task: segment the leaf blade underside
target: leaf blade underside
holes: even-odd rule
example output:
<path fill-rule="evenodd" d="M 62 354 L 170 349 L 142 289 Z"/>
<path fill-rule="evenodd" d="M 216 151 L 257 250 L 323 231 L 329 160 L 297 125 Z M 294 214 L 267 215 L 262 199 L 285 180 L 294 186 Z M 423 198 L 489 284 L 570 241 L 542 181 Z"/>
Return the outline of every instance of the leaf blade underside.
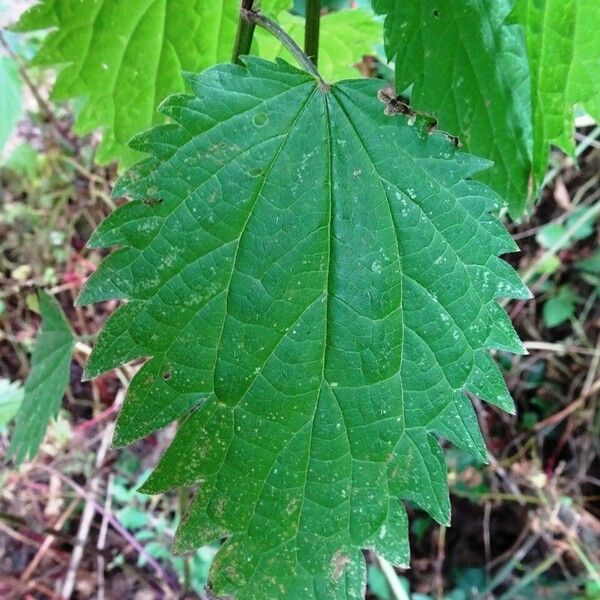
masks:
<path fill-rule="evenodd" d="M 161 108 L 174 122 L 137 137 L 135 147 L 153 156 L 127 171 L 114 193 L 131 195 L 133 201 L 117 209 L 98 229 L 90 244 L 121 247 L 106 259 L 81 293 L 81 304 L 116 298 L 128 300 L 106 323 L 87 366 L 88 377 L 139 357 L 148 359 L 133 380 L 117 425 L 117 443 L 126 444 L 176 419 L 184 419 L 175 438 L 143 490 L 151 492 L 202 482 L 176 542 L 181 550 L 228 536 L 213 565 L 212 590 L 240 598 L 363 598 L 365 582 L 363 548 L 372 548 L 396 564 L 408 563 L 407 518 L 400 498 L 413 500 L 442 524 L 450 521 L 445 462 L 435 435 L 441 435 L 485 461 L 485 449 L 466 389 L 503 408 L 513 409 L 501 375 L 486 349 L 523 350 L 496 298 L 530 295 L 499 254 L 516 250 L 511 238 L 489 211 L 499 208 L 499 198 L 481 183 L 466 179 L 488 164 L 456 150 L 443 133 L 428 134 L 420 121 L 411 127 L 403 116 L 388 117 L 376 96 L 382 82 L 367 80 L 339 83 L 324 92 L 310 77 L 286 64 L 247 58 L 245 66 L 221 65 L 187 78 L 193 96 L 172 96 Z"/>

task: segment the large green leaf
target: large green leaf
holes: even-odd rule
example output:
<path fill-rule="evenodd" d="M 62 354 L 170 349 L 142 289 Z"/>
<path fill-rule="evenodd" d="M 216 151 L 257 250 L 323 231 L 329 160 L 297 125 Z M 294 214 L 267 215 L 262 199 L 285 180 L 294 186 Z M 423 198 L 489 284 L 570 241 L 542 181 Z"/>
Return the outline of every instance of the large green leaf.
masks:
<path fill-rule="evenodd" d="M 375 46 L 381 41 L 382 27 L 368 10 L 345 10 L 322 16 L 320 25 L 319 68 L 322 75 L 327 79 L 338 79 L 359 77 L 360 73 L 354 65 L 361 60 L 363 55 L 372 54 Z M 257 30 L 255 36 L 260 56 L 270 60 L 277 58 L 291 59 L 291 55 L 273 35 L 264 30 Z M 304 18 L 283 12 L 279 14 L 278 21 L 286 32 L 302 46 L 304 36 Z"/>
<path fill-rule="evenodd" d="M 496 255 L 516 250 L 513 241 L 491 212 L 500 208 L 499 198 L 481 183 L 466 179 L 488 164 L 457 150 L 443 133 L 428 134 L 420 119 L 412 127 L 403 116 L 387 116 L 376 94 L 384 84 L 376 80 L 357 80 L 324 87 L 286 63 L 247 59 L 247 66 L 222 65 L 187 78 L 193 95 L 175 95 L 160 109 L 174 121 L 136 138 L 134 148 L 154 155 L 125 173 L 114 194 L 129 194 L 134 200 L 118 208 L 94 233 L 92 247 L 119 246 L 103 263 L 80 295 L 81 304 L 119 298 L 127 301 L 107 321 L 86 368 L 90 377 L 137 358 L 148 359 L 133 379 L 116 428 L 116 444 L 126 444 L 174 420 L 183 419 L 177 435 L 143 490 L 151 492 L 202 482 L 176 541 L 184 550 L 227 536 L 212 568 L 214 592 L 249 600 L 259 598 L 363 598 L 365 571 L 361 548 L 372 548 L 398 565 L 408 563 L 407 518 L 399 498 L 411 499 L 443 524 L 450 519 L 445 461 L 435 436 L 440 434 L 484 461 L 486 452 L 466 389 L 510 411 L 513 406 L 500 373 L 485 350 L 493 347 L 521 352 L 521 346 L 496 297 L 529 297 L 514 271 Z"/>
<path fill-rule="evenodd" d="M 17 464 L 36 455 L 50 419 L 56 416 L 69 379 L 71 359 L 74 344 L 73 335 L 58 303 L 44 292 L 39 293 L 39 306 L 42 319 L 42 327 L 34 347 L 30 372 L 25 383 L 23 400 L 16 418 L 16 424 L 7 453 L 7 457 L 14 457 Z"/>
<path fill-rule="evenodd" d="M 534 141 L 533 152 L 533 177 L 535 184 L 531 190 L 534 195 L 546 172 L 550 145 L 555 144 L 573 155 L 574 151 L 573 134 L 574 104 L 581 103 L 596 119 L 600 119 L 600 37 L 597 32 L 600 21 L 600 1 L 591 0 L 517 0 L 512 17 L 515 22 L 522 24 L 525 30 L 532 82 L 533 126 Z"/>
<path fill-rule="evenodd" d="M 166 95 L 185 89 L 180 71 L 201 69 L 230 57 L 237 23 L 238 2 L 234 0 L 211 2 L 204 0 L 138 0 L 131 2 L 108 0 L 43 0 L 23 15 L 16 29 L 20 31 L 51 29 L 33 63 L 45 67 L 64 65 L 59 72 L 53 91 L 53 99 L 85 98 L 75 122 L 79 133 L 87 133 L 103 126 L 103 140 L 96 156 L 101 163 L 118 158 L 130 163 L 137 155 L 127 148 L 127 143 L 132 136 L 151 125 L 165 120 L 155 111 L 157 106 Z"/>
<path fill-rule="evenodd" d="M 167 95 L 185 90 L 182 71 L 197 71 L 231 58 L 239 11 L 240 0 L 220 0 L 214 3 L 203 0 L 138 0 L 131 2 L 108 0 L 43 0 L 23 15 L 15 29 L 19 31 L 51 30 L 32 64 L 44 67 L 61 66 L 52 94 L 55 101 L 81 97 L 76 123 L 76 132 L 87 133 L 103 128 L 103 139 L 96 156 L 99 163 L 121 158 L 128 165 L 141 156 L 126 145 L 131 137 L 153 125 L 164 122 L 164 116 L 155 110 Z M 379 27 L 365 12 L 343 11 L 324 19 L 323 43 L 323 60 L 328 74 L 337 77 L 352 75 L 351 65 L 361 59 L 361 53 L 370 51 L 379 34 Z M 277 13 L 293 30 L 296 36 L 303 37 L 303 20 L 279 11 L 292 3 L 279 0 L 263 0 L 263 9 L 270 14 Z M 280 46 L 262 38 L 266 56 L 273 58 L 281 51 Z M 343 31 L 348 40 L 339 39 Z"/>
<path fill-rule="evenodd" d="M 467 150 L 492 160 L 495 166 L 479 176 L 508 201 L 511 214 L 517 216 L 524 210 L 530 184 L 531 160 L 531 110 L 529 72 L 526 53 L 520 27 L 505 24 L 510 5 L 504 0 L 372 0 L 376 13 L 385 14 L 385 43 L 388 59 L 395 59 L 397 91 L 401 92 L 412 84 L 411 101 L 415 108 L 432 113 L 439 121 L 441 127 L 459 136 Z"/>
<path fill-rule="evenodd" d="M 0 56 L 0 152 L 9 138 L 20 117 L 22 108 L 21 99 L 21 83 L 17 65 L 12 59 Z"/>

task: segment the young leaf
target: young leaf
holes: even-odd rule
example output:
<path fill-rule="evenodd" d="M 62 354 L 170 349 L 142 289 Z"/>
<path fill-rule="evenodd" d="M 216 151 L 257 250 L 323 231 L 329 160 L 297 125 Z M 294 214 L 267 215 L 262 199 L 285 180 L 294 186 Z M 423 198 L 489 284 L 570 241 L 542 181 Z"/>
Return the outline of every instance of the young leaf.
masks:
<path fill-rule="evenodd" d="M 360 73 L 354 65 L 366 54 L 371 54 L 376 44 L 380 43 L 382 32 L 381 26 L 368 10 L 343 10 L 321 16 L 320 29 L 319 69 L 325 79 L 339 79 L 359 77 Z M 278 57 L 290 60 L 290 54 L 274 36 L 265 30 L 259 29 L 254 32 L 260 56 L 272 60 Z M 302 44 L 304 37 L 304 19 L 286 12 L 278 14 L 278 21 L 284 29 L 297 43 Z"/>
<path fill-rule="evenodd" d="M 347 81 L 327 87 L 288 65 L 248 58 L 246 66 L 221 65 L 187 78 L 193 94 L 172 96 L 160 108 L 174 122 L 137 137 L 134 147 L 153 156 L 125 173 L 114 193 L 131 195 L 133 201 L 118 208 L 99 228 L 90 242 L 94 247 L 121 246 L 106 259 L 81 293 L 82 304 L 114 298 L 128 300 L 108 320 L 87 365 L 88 377 L 141 357 L 148 359 L 133 379 L 116 429 L 116 443 L 126 444 L 176 419 L 183 419 L 176 437 L 143 489 L 148 493 L 202 482 L 176 539 L 178 549 L 189 549 L 227 536 L 213 566 L 212 585 L 216 593 L 246 600 L 261 598 L 363 598 L 366 574 L 361 549 L 371 548 L 398 565 L 408 563 L 407 518 L 400 498 L 413 500 L 442 524 L 450 519 L 446 469 L 436 435 L 441 435 L 485 461 L 486 452 L 466 389 L 509 411 L 513 406 L 500 373 L 486 349 L 523 350 L 496 297 L 528 298 L 528 292 L 499 254 L 516 250 L 510 236 L 490 212 L 499 209 L 500 199 L 482 184 L 467 179 L 488 163 L 457 151 L 443 133 L 429 134 L 420 119 L 412 127 L 403 116 L 388 116 L 376 95 L 383 84 L 376 80 Z"/>
<path fill-rule="evenodd" d="M 60 407 L 60 403 L 69 379 L 71 359 L 74 344 L 73 335 L 58 303 L 44 292 L 39 293 L 39 306 L 42 319 L 42 326 L 33 351 L 31 369 L 24 386 L 24 398 L 16 417 L 16 424 L 7 453 L 7 458 L 14 457 L 17 464 L 36 455 L 50 419 L 55 418 Z"/>
<path fill-rule="evenodd" d="M 512 19 L 524 26 L 531 73 L 533 114 L 533 177 L 535 185 L 532 191 L 536 194 L 546 172 L 550 145 L 559 146 L 572 155 L 574 154 L 573 131 L 574 105 L 580 102 L 596 119 L 600 119 L 600 38 L 597 31 L 597 25 L 600 20 L 600 3 L 596 0 L 517 0 Z"/>
<path fill-rule="evenodd" d="M 495 165 L 478 177 L 494 188 L 507 201 L 512 215 L 519 216 L 524 209 L 528 193 L 531 168 L 531 106 L 528 62 L 519 26 L 504 23 L 510 9 L 507 0 L 468 0 L 457 2 L 453 0 L 372 0 L 375 12 L 386 15 L 384 30 L 386 52 L 390 60 L 395 60 L 397 92 L 401 92 L 412 84 L 411 101 L 415 109 L 429 112 L 437 118 L 442 128 L 458 135 L 467 150 L 492 160 Z"/>

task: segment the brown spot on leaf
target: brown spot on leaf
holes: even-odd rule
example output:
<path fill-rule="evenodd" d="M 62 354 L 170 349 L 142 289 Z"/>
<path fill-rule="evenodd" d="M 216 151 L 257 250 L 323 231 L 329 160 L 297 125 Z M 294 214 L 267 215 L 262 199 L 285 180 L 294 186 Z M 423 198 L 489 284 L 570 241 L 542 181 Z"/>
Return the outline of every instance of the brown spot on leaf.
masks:
<path fill-rule="evenodd" d="M 448 138 L 453 145 L 457 148 L 459 148 L 463 145 L 462 144 L 458 136 L 447 134 Z"/>
<path fill-rule="evenodd" d="M 426 132 L 431 133 L 437 129 L 438 123 L 437 119 L 434 117 L 428 117 L 426 125 Z"/>
<path fill-rule="evenodd" d="M 149 206 L 150 206 L 156 205 L 162 203 L 163 200 L 158 198 L 148 198 L 143 200 L 143 203 Z"/>

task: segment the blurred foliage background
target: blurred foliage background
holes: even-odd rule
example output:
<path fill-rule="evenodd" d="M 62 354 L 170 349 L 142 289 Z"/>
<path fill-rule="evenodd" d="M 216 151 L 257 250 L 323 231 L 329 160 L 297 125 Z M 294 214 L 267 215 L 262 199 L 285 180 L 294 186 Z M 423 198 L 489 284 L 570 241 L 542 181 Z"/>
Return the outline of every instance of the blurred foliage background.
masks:
<path fill-rule="evenodd" d="M 0 473 L 0 598 L 14 598 L 207 598 L 204 587 L 215 548 L 203 548 L 190 556 L 174 557 L 169 549 L 180 515 L 178 494 L 148 497 L 135 491 L 172 437 L 173 427 L 124 449 L 110 448 L 114 418 L 136 365 L 81 383 L 82 370 L 94 335 L 116 303 L 79 308 L 73 302 L 86 278 L 97 268 L 103 253 L 85 248 L 90 233 L 124 199 L 111 199 L 110 191 L 117 174 L 114 166 L 98 167 L 92 162 L 99 139 L 72 134 L 73 106 L 48 102 L 50 75 L 24 66 L 41 39 L 1 31 L 0 86 L 3 118 L 0 132 L 0 454 L 6 454 L 15 414 L 23 398 L 23 383 L 30 369 L 30 355 L 39 325 L 37 289 L 43 287 L 59 301 L 77 338 L 70 370 L 70 382 L 57 419 L 52 421 L 37 457 L 14 470 L 5 465 Z M 490 453 L 490 464 L 481 467 L 456 449 L 446 448 L 453 507 L 453 527 L 439 527 L 424 513 L 410 506 L 412 570 L 399 570 L 368 554 L 368 598 L 381 600 L 470 599 L 600 599 L 600 416 L 597 408 L 600 391 L 600 227 L 600 127 L 583 114 L 576 121 L 577 164 L 556 151 L 542 198 L 529 221 L 508 224 L 522 251 L 509 258 L 536 295 L 533 301 L 511 303 L 507 309 L 528 349 L 529 356 L 497 355 L 519 412 L 513 417 L 474 400 Z M 357 65 L 364 74 L 387 79 L 389 71 L 374 51 Z M 0 3 L 0 26 L 13 22 L 29 2 Z M 334 10 L 349 4 L 341 0 L 329 3 Z M 302 15 L 303 3 L 298 0 L 294 9 Z"/>

